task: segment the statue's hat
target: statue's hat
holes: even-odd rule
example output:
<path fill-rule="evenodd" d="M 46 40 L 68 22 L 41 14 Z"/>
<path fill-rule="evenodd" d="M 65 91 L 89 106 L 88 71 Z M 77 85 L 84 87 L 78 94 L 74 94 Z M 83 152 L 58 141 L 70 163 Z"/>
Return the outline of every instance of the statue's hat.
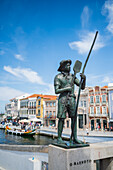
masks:
<path fill-rule="evenodd" d="M 70 59 L 68 60 L 62 60 L 60 63 L 60 67 L 59 65 L 58 71 L 62 71 L 62 67 L 66 64 L 69 63 L 71 66 L 72 61 Z"/>

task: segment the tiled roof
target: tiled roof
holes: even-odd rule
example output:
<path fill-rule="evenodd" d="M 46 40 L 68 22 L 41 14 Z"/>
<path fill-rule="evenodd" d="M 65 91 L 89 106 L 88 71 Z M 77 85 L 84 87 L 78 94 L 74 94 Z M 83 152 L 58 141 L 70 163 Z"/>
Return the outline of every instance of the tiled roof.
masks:
<path fill-rule="evenodd" d="M 32 95 L 27 97 L 23 99 L 22 100 L 30 98 L 32 98 L 37 97 L 35 98 L 41 97 L 46 100 L 46 99 L 51 100 L 56 100 L 57 96 L 53 95 L 46 95 L 38 94 L 34 94 Z"/>
<path fill-rule="evenodd" d="M 108 86 L 103 86 L 105 87 L 101 87 L 104 88 L 108 88 Z"/>

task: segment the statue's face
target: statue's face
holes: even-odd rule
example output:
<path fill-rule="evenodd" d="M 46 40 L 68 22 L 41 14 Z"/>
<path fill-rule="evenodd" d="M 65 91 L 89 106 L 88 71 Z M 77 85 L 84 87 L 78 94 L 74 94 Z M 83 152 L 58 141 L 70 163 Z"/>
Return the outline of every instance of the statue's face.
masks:
<path fill-rule="evenodd" d="M 69 72 L 70 72 L 70 63 L 66 63 L 64 66 L 64 71 Z"/>

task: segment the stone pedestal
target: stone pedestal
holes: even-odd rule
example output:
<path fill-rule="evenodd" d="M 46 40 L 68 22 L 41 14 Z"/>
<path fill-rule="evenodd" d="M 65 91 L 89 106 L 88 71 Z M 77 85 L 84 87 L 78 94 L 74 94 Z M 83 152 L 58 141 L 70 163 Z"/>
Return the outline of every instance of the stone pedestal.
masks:
<path fill-rule="evenodd" d="M 53 146 L 51 145 L 49 148 L 49 169 L 52 170 L 77 170 L 75 169 L 80 170 L 90 170 L 92 166 L 91 154 L 90 149 L 89 147 L 81 148 L 68 149 L 64 149 L 59 147 Z"/>
<path fill-rule="evenodd" d="M 92 144 L 90 146 L 82 148 L 66 149 L 52 145 L 49 146 L 49 170 L 96 170 L 96 167 L 99 167 L 98 170 L 113 170 L 113 142 L 106 142 L 102 143 Z"/>

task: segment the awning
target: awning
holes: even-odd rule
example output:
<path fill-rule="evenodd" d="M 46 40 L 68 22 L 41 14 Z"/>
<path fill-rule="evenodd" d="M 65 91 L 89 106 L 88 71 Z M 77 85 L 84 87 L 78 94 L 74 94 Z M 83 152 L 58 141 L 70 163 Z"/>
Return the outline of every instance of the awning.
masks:
<path fill-rule="evenodd" d="M 30 123 L 30 121 L 26 119 L 23 119 L 18 122 L 22 123 Z"/>
<path fill-rule="evenodd" d="M 30 121 L 37 122 L 42 122 L 42 120 L 37 118 L 32 118 L 34 119 L 29 119 Z"/>
<path fill-rule="evenodd" d="M 17 116 L 15 116 L 11 118 L 13 119 L 13 120 L 17 118 Z"/>

